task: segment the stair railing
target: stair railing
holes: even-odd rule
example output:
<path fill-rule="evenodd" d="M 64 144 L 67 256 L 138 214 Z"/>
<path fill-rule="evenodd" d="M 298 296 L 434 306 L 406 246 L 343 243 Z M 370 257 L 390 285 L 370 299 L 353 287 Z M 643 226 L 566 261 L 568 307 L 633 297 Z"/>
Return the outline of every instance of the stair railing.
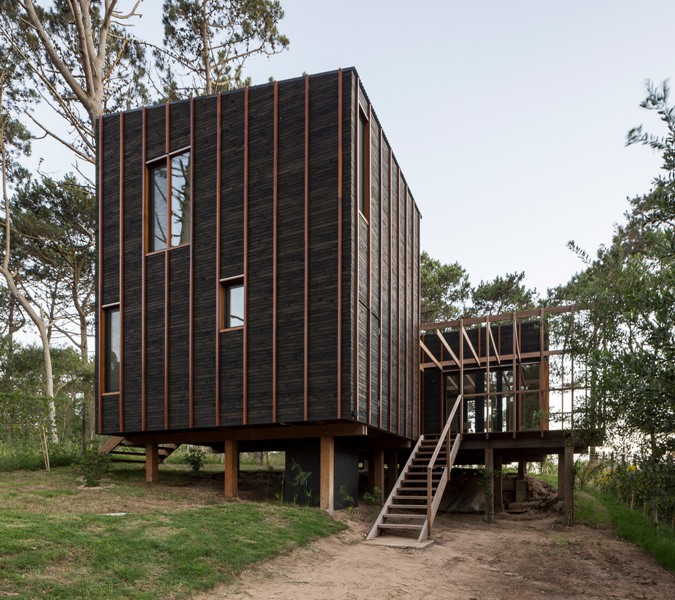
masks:
<path fill-rule="evenodd" d="M 457 454 L 463 433 L 464 415 L 462 395 L 458 395 L 427 467 L 427 534 L 430 534 L 432 525 L 439 507 L 445 488 L 450 477 L 451 469 Z M 446 446 L 446 461 L 441 478 L 437 487 L 435 494 L 433 494 L 433 469 L 437 460 L 438 456 L 444 445 Z M 460 412 L 459 425 L 459 431 L 455 437 L 454 443 L 451 444 L 451 425 L 458 408 Z"/>

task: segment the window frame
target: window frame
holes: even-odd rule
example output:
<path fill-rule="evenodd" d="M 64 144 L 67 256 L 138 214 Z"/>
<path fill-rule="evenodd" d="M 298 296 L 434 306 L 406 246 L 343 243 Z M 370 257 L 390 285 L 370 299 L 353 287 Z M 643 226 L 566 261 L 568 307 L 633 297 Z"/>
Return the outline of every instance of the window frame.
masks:
<path fill-rule="evenodd" d="M 122 333 L 121 312 L 119 302 L 101 307 L 102 327 L 101 326 L 102 344 L 101 343 L 102 351 L 101 379 L 100 386 L 102 395 L 117 395 L 121 393 L 122 340 Z M 111 332 L 111 327 L 112 323 L 111 316 L 117 314 L 118 323 L 117 348 L 119 352 L 118 359 L 118 369 L 116 385 L 116 389 L 111 389 L 109 375 L 111 370 L 109 360 L 113 352 L 109 344 L 112 337 Z"/>
<path fill-rule="evenodd" d="M 219 317 L 220 331 L 223 332 L 239 330 L 243 329 L 246 323 L 246 302 L 245 283 L 243 275 L 237 276 L 220 280 Z M 236 325 L 232 325 L 229 321 L 230 295 L 230 291 L 240 287 L 243 289 L 243 323 Z"/>
<path fill-rule="evenodd" d="M 369 106 L 367 111 L 359 102 L 358 109 L 357 123 L 356 158 L 357 181 L 356 190 L 356 202 L 358 213 L 368 223 L 370 219 L 370 193 L 371 175 L 370 144 L 371 140 L 370 113 Z"/>
<path fill-rule="evenodd" d="M 192 243 L 193 196 L 193 169 L 192 146 L 187 146 L 148 161 L 145 166 L 146 172 L 145 200 L 146 210 L 145 237 L 146 255 L 156 254 L 188 246 Z M 188 241 L 176 245 L 172 245 L 173 195 L 173 160 L 182 155 L 188 155 L 188 173 L 187 184 L 189 188 L 188 196 L 189 200 L 189 219 L 188 224 L 189 237 Z M 153 249 L 154 233 L 154 205 L 152 201 L 154 182 L 153 172 L 157 169 L 163 166 L 166 170 L 166 244 L 163 248 Z"/>

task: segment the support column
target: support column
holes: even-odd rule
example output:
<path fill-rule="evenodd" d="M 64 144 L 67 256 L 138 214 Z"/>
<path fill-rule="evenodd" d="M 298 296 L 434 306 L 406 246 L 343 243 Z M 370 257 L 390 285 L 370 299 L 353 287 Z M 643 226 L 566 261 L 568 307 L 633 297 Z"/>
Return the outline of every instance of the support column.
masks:
<path fill-rule="evenodd" d="M 503 463 L 501 454 L 496 453 L 494 459 L 495 478 L 494 481 L 494 510 L 496 513 L 504 511 L 503 500 L 503 484 L 502 473 Z"/>
<path fill-rule="evenodd" d="M 334 438 L 331 436 L 322 436 L 320 444 L 320 508 L 331 513 L 334 511 L 334 458 L 335 454 L 334 449 Z"/>
<path fill-rule="evenodd" d="M 494 522 L 494 451 L 492 448 L 485 448 L 485 455 L 485 516 L 488 523 Z"/>
<path fill-rule="evenodd" d="M 226 498 L 234 498 L 238 497 L 238 480 L 239 462 L 238 441 L 229 439 L 224 442 L 225 458 L 224 489 L 224 494 Z"/>
<path fill-rule="evenodd" d="M 564 480 L 565 466 L 565 452 L 558 453 L 558 475 L 557 479 L 558 485 L 558 500 L 562 502 L 565 498 Z"/>
<path fill-rule="evenodd" d="M 159 479 L 158 467 L 159 461 L 158 444 L 146 444 L 146 483 L 158 483 Z"/>
<path fill-rule="evenodd" d="M 573 506 L 574 500 L 573 495 L 574 473 L 574 446 L 566 446 L 564 454 L 565 456 L 565 462 L 564 493 L 564 522 L 566 526 L 571 526 L 573 523 Z"/>
<path fill-rule="evenodd" d="M 527 469 L 527 461 L 524 459 L 520 459 L 518 462 L 518 472 L 517 479 L 520 480 L 524 480 L 526 475 Z"/>
<path fill-rule="evenodd" d="M 377 488 L 379 496 L 378 499 L 381 504 L 384 500 L 383 496 L 384 492 L 384 449 L 380 448 L 372 451 L 369 458 L 369 475 L 372 471 L 372 478 L 369 478 L 369 484 L 370 492 L 373 493 Z"/>
<path fill-rule="evenodd" d="M 387 466 L 386 477 L 384 492 L 384 496 L 387 497 L 391 492 L 398 478 L 398 453 L 396 449 L 391 449 L 386 452 L 386 462 Z"/>

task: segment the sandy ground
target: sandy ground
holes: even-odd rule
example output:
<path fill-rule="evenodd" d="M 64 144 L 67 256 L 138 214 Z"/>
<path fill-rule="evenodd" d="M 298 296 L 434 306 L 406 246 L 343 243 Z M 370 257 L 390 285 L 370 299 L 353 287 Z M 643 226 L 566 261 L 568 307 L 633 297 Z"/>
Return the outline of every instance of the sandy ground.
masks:
<path fill-rule="evenodd" d="M 465 600 L 592 599 L 646 599 L 663 600 L 675 598 L 675 575 L 660 567 L 638 547 L 615 538 L 610 530 L 590 528 L 582 525 L 564 529 L 553 514 L 516 516 L 504 515 L 490 526 L 478 515 L 438 515 L 433 534 L 435 544 L 421 550 L 375 546 L 363 541 L 368 527 L 365 518 L 361 520 L 348 515 L 341 515 L 350 528 L 342 533 L 258 565 L 246 571 L 234 582 L 197 597 L 201 600 L 232 598 L 277 599 L 461 599 Z"/>

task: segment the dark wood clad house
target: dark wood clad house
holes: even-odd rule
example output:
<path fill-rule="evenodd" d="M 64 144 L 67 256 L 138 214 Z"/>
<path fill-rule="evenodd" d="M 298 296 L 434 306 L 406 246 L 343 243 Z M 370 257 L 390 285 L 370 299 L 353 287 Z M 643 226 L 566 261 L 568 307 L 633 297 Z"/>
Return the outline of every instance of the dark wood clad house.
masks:
<path fill-rule="evenodd" d="M 379 461 L 384 448 L 408 445 L 420 435 L 419 364 L 420 213 L 356 71 L 352 68 L 105 116 L 98 127 L 99 254 L 97 312 L 97 431 L 147 445 L 155 471 L 158 443 L 204 443 L 227 450 L 226 493 L 236 494 L 236 460 L 237 451 L 261 444 L 290 451 L 299 440 L 320 459 L 322 506 L 330 507 L 340 478 L 354 486 L 356 452 L 375 449 Z"/>

